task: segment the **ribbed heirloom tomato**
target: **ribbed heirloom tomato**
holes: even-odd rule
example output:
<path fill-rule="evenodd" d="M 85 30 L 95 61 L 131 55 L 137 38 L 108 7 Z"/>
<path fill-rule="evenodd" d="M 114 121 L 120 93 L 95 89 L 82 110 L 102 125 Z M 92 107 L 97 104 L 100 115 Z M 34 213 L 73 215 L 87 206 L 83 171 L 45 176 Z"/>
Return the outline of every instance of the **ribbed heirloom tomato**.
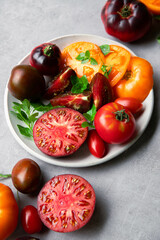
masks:
<path fill-rule="evenodd" d="M 94 122 L 95 126 L 96 129 L 101 138 L 108 143 L 115 144 L 120 144 L 125 142 L 129 140 L 133 134 L 135 130 L 135 120 L 131 112 L 126 109 L 121 105 L 114 102 L 105 105 L 99 109 L 95 116 Z"/>
<path fill-rule="evenodd" d="M 14 231 L 16 228 L 18 221 L 18 206 L 13 194 L 12 190 L 7 186 L 1 183 L 0 184 L 0 240 L 4 240 L 8 238 Z"/>

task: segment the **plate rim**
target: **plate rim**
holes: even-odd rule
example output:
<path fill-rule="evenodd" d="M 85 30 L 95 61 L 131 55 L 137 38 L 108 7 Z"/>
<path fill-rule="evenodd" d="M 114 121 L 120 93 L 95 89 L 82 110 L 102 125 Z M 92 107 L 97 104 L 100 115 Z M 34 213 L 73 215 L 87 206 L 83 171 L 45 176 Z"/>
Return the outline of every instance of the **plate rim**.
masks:
<path fill-rule="evenodd" d="M 118 151 L 118 155 L 116 152 L 111 155 L 110 158 L 106 159 L 107 155 L 103 158 L 99 159 L 98 157 L 97 162 L 92 162 L 90 161 L 89 163 L 84 160 L 81 162 L 73 162 L 73 165 L 71 162 L 67 162 L 67 160 L 61 161 L 62 158 L 58 160 L 53 158 L 49 158 L 50 156 L 44 154 L 44 155 L 40 155 L 44 153 L 38 153 L 36 152 L 26 145 L 17 134 L 11 122 L 9 113 L 8 98 L 9 97 L 8 84 L 9 78 L 8 80 L 5 88 L 4 97 L 4 109 L 5 117 L 7 121 L 7 125 L 8 125 L 11 132 L 17 142 L 30 154 L 38 159 L 53 165 L 64 167 L 78 168 L 89 167 L 99 165 L 106 162 L 111 160 L 118 156 L 131 147 L 142 135 L 150 121 L 152 115 L 154 104 L 154 94 L 153 87 L 149 94 L 152 100 L 152 104 L 150 106 L 150 114 L 141 132 L 141 134 L 137 134 L 129 143 L 124 146 L 119 150 Z M 71 34 L 67 35 L 63 35 L 47 41 L 48 42 L 58 41 L 59 39 L 71 37 L 84 37 L 97 38 L 103 41 L 110 41 L 117 45 L 121 46 L 128 50 L 132 55 L 136 56 L 135 53 L 123 44 L 118 42 L 111 39 L 96 35 L 88 34 Z M 30 52 L 24 56 L 18 63 L 17 65 L 21 64 L 30 54 Z M 91 157 L 95 157 L 91 155 Z"/>

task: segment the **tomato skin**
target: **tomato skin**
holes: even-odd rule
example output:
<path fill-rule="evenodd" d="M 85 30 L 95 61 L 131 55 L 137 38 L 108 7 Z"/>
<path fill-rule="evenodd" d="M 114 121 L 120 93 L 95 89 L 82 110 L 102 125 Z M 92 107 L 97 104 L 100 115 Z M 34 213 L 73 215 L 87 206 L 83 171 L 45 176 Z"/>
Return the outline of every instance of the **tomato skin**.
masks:
<path fill-rule="evenodd" d="M 18 220 L 18 212 L 19 212 L 17 203 L 14 197 L 12 190 L 7 186 L 1 183 L 0 184 L 0 240 L 6 240 L 15 230 L 17 226 Z"/>
<path fill-rule="evenodd" d="M 41 177 L 42 177 L 40 168 L 38 164 L 34 161 L 30 159 L 26 158 L 24 159 L 22 159 L 16 163 L 12 170 L 12 181 L 16 189 L 22 193 L 27 194 L 33 193 L 34 192 L 38 190 L 41 183 Z"/>
<path fill-rule="evenodd" d="M 140 38 L 147 33 L 147 32 L 150 28 L 152 21 L 152 17 L 146 6 L 142 3 L 138 1 L 134 0 L 108 0 L 104 6 L 101 13 L 102 22 L 103 22 L 106 32 L 111 35 L 125 42 L 131 42 L 136 40 Z"/>
<path fill-rule="evenodd" d="M 118 98 L 114 101 L 117 103 L 121 105 L 126 109 L 126 108 L 133 114 L 135 114 L 141 111 L 143 106 L 143 105 L 138 99 L 129 97 L 128 98 L 126 97 L 122 98 Z"/>
<path fill-rule="evenodd" d="M 30 205 L 28 205 L 24 207 L 21 212 L 21 218 L 22 226 L 26 233 L 31 234 L 37 233 L 41 231 L 42 229 L 43 224 L 42 223 L 39 217 L 37 210 L 34 206 Z"/>
<path fill-rule="evenodd" d="M 101 138 L 108 143 L 115 144 L 120 144 L 124 143 L 130 139 L 133 134 L 135 130 L 135 120 L 133 116 L 130 111 L 129 111 L 122 106 L 116 103 L 112 102 L 105 105 L 99 109 L 95 116 L 94 122 L 95 126 L 96 129 Z M 116 119 L 116 112 L 119 111 L 124 111 L 125 109 L 125 112 L 128 116 L 129 122 L 128 120 L 128 123 L 126 118 L 121 121 L 121 120 Z"/>
<path fill-rule="evenodd" d="M 38 70 L 33 67 L 29 65 L 17 65 L 12 69 L 10 78 L 8 84 L 8 88 L 11 94 L 16 98 L 20 100 L 28 99 L 32 101 L 39 100 L 37 99 L 41 98 L 44 93 L 45 89 L 45 80 L 43 76 L 38 71 Z"/>
<path fill-rule="evenodd" d="M 126 72 L 123 78 L 115 85 L 113 89 L 116 97 L 131 97 L 135 98 L 136 97 L 139 101 L 143 102 L 150 92 L 153 86 L 153 69 L 150 63 L 146 60 L 142 58 L 138 57 L 131 57 L 131 59 Z"/>
<path fill-rule="evenodd" d="M 31 66 L 35 67 L 36 69 L 44 75 L 50 76 L 55 76 L 60 71 L 61 59 L 61 52 L 59 48 L 59 47 L 54 44 L 50 43 L 44 43 L 36 47 L 31 51 L 30 58 L 30 62 Z"/>
<path fill-rule="evenodd" d="M 105 156 L 107 148 L 106 149 L 106 145 L 95 129 L 93 129 L 89 131 L 87 141 L 88 146 L 89 150 L 91 153 L 93 155 L 98 158 L 101 158 Z"/>

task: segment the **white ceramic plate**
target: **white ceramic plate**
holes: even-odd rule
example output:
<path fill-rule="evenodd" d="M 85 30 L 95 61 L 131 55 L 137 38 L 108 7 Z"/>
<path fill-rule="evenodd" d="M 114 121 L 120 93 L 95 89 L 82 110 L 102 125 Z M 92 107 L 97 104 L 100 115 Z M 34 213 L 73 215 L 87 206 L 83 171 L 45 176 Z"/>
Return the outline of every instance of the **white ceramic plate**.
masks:
<path fill-rule="evenodd" d="M 136 136 L 128 144 L 122 145 L 109 145 L 109 153 L 105 157 L 100 159 L 96 158 L 90 154 L 86 143 L 83 144 L 78 151 L 73 154 L 73 155 L 61 158 L 54 158 L 44 154 L 38 149 L 33 141 L 28 139 L 20 134 L 17 127 L 18 121 L 10 112 L 12 109 L 12 102 L 17 100 L 9 92 L 6 85 L 5 95 L 4 99 L 5 113 L 8 125 L 13 135 L 19 144 L 27 151 L 32 155 L 39 159 L 48 163 L 60 166 L 67 167 L 85 167 L 90 166 L 97 165 L 112 159 L 123 152 L 136 142 L 137 139 L 141 136 L 148 124 L 151 117 L 154 103 L 153 89 L 150 93 L 146 100 L 143 102 L 144 110 L 136 122 L 137 129 Z M 61 50 L 68 45 L 74 42 L 83 41 L 93 42 L 98 45 L 107 44 L 112 44 L 119 45 L 125 48 L 130 51 L 132 55 L 136 55 L 132 51 L 123 45 L 115 41 L 97 36 L 93 35 L 79 34 L 81 35 L 70 35 L 64 36 L 54 39 L 48 42 L 55 43 Z M 29 54 L 23 58 L 18 64 L 28 64 L 29 60 Z"/>

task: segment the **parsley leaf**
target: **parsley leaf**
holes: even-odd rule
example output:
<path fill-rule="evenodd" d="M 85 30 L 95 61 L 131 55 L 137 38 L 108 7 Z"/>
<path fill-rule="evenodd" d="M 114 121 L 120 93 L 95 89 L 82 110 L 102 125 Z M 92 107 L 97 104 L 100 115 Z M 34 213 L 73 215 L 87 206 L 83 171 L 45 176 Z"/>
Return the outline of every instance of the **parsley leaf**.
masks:
<path fill-rule="evenodd" d="M 110 45 L 106 44 L 104 45 L 99 46 L 103 54 L 106 55 L 109 53 L 110 53 Z"/>
<path fill-rule="evenodd" d="M 110 66 L 102 65 L 101 69 L 104 73 L 104 75 L 108 80 L 108 77 L 112 70 L 112 65 L 109 69 L 108 71 L 108 67 Z"/>
<path fill-rule="evenodd" d="M 86 75 L 84 75 L 80 78 L 79 78 L 76 76 L 71 76 L 71 82 L 73 86 L 71 90 L 72 93 L 83 93 L 83 91 L 88 89 L 89 85 Z"/>
<path fill-rule="evenodd" d="M 87 121 L 82 123 L 82 127 L 90 127 L 95 128 L 93 124 L 94 119 L 96 114 L 96 108 L 94 104 L 93 104 L 91 109 L 87 112 L 82 115 L 87 119 L 85 120 L 89 120 Z"/>
<path fill-rule="evenodd" d="M 81 64 L 84 64 L 90 61 L 90 64 L 93 65 L 98 65 L 97 61 L 96 61 L 94 58 L 90 57 L 90 51 L 88 50 L 86 52 L 82 52 L 75 58 L 80 61 L 81 61 Z"/>
<path fill-rule="evenodd" d="M 43 103 L 39 102 L 34 103 L 30 103 L 29 100 L 25 99 L 24 100 L 20 102 L 22 103 L 13 102 L 13 107 L 12 107 L 14 111 L 11 111 L 12 114 L 26 125 L 27 127 L 17 124 L 17 126 L 19 130 L 20 133 L 24 136 L 31 138 L 33 137 L 33 128 L 35 121 L 40 117 L 38 116 L 44 113 L 54 108 L 61 107 L 63 106 L 59 106 L 53 107 L 50 102 L 48 105 L 44 105 Z"/>

